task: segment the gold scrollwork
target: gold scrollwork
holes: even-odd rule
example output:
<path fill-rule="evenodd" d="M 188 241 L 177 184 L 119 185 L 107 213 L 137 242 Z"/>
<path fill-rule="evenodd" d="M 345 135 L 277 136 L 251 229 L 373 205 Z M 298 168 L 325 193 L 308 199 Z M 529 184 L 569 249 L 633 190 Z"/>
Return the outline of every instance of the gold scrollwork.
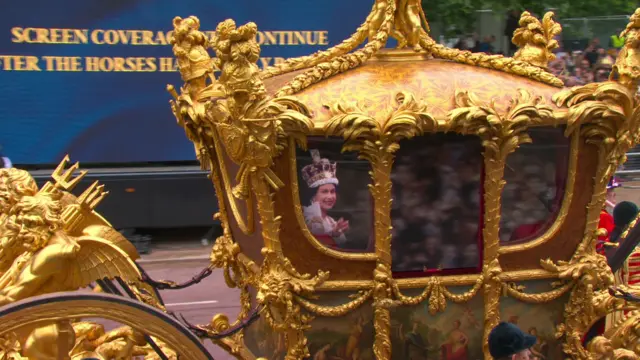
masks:
<path fill-rule="evenodd" d="M 592 300 L 596 294 L 596 289 L 606 289 L 614 283 L 613 275 L 608 267 L 605 256 L 593 253 L 588 255 L 584 255 L 578 259 L 573 258 L 571 262 L 560 261 L 556 265 L 550 260 L 541 260 L 541 266 L 547 270 L 557 273 L 559 279 L 575 283 L 568 301 L 565 306 L 564 322 L 558 326 L 556 336 L 565 338 L 563 349 L 566 354 L 575 358 L 588 358 L 588 353 L 581 344 L 582 336 L 593 324 L 599 318 Z"/>
<path fill-rule="evenodd" d="M 374 326 L 376 330 L 373 351 L 378 359 L 389 359 L 391 355 L 390 330 L 390 316 L 389 307 L 395 304 L 392 300 L 391 247 L 391 173 L 394 156 L 399 147 L 400 140 L 414 137 L 421 134 L 426 130 L 435 131 L 439 123 L 427 113 L 426 106 L 418 102 L 412 94 L 403 92 L 396 95 L 397 106 L 386 119 L 376 119 L 368 115 L 355 104 L 335 104 L 328 108 L 332 116 L 325 126 L 325 135 L 342 136 L 345 140 L 342 151 L 358 151 L 359 157 L 370 162 L 372 167 L 372 183 L 369 187 L 376 206 L 374 217 L 375 223 L 374 231 L 376 247 L 375 251 L 377 264 L 373 276 Z"/>
<path fill-rule="evenodd" d="M 521 144 L 531 142 L 526 130 L 529 126 L 553 121 L 553 109 L 544 103 L 543 98 L 531 95 L 528 91 L 520 89 L 516 98 L 512 100 L 505 114 L 500 114 L 493 104 L 483 104 L 470 93 L 463 91 L 457 91 L 455 97 L 457 108 L 449 113 L 448 131 L 454 131 L 462 134 L 477 135 L 482 139 L 485 171 L 484 188 L 484 219 L 483 234 L 484 246 L 483 273 L 485 278 L 484 289 L 485 316 L 484 347 L 485 357 L 490 358 L 487 341 L 490 330 L 498 324 L 500 318 L 499 304 L 502 287 L 499 275 L 502 271 L 498 260 L 499 240 L 499 226 L 501 207 L 501 196 L 504 185 L 504 169 L 507 156 Z"/>
<path fill-rule="evenodd" d="M 279 332 L 284 332 L 288 348 L 285 360 L 291 360 L 310 357 L 304 332 L 308 327 L 313 317 L 302 313 L 300 305 L 293 299 L 297 296 L 311 296 L 317 286 L 328 278 L 329 273 L 321 271 L 313 278 L 309 275 L 299 273 L 294 269 L 289 260 L 272 250 L 264 248 L 263 252 L 264 260 L 261 271 L 259 288 L 256 298 L 257 302 L 265 307 L 262 314 L 273 329 Z"/>
<path fill-rule="evenodd" d="M 125 338 L 130 335 L 134 338 L 140 336 L 132 333 L 135 329 L 139 329 L 153 338 L 160 339 L 167 349 L 172 349 L 167 353 L 176 352 L 182 358 L 194 360 L 207 359 L 202 347 L 178 329 L 167 325 L 165 321 L 153 313 L 144 309 L 145 305 L 131 305 L 132 301 L 111 295 L 103 295 L 99 298 L 82 298 L 74 299 L 75 294 L 61 294 L 45 302 L 40 302 L 35 306 L 21 306 L 3 316 L 3 320 L 0 324 L 0 334 L 22 333 L 25 329 L 29 334 L 34 327 L 39 333 L 33 334 L 33 345 L 40 345 L 32 351 L 45 350 L 47 354 L 53 350 L 50 342 L 48 348 L 41 345 L 48 345 L 42 341 L 54 341 L 59 332 L 65 327 L 65 323 L 70 325 L 70 319 L 87 318 L 96 318 L 107 319 L 121 323 L 126 326 L 120 329 L 121 333 L 111 332 L 109 336 L 104 338 L 106 345 L 117 338 Z M 120 349 L 119 345 L 114 343 L 110 350 L 105 346 L 104 351 Z M 69 340 L 76 338 L 73 329 Z M 76 330 L 75 332 L 82 336 L 84 332 Z M 73 340 L 69 346 L 69 353 L 73 345 Z M 144 324 L 144 329 L 140 329 L 140 324 Z M 53 329 L 46 328 L 52 326 L 57 327 Z M 137 350 L 144 350 L 140 346 Z"/>
<path fill-rule="evenodd" d="M 633 92 L 623 85 L 612 82 L 594 83 L 579 87 L 564 90 L 554 95 L 554 101 L 560 106 L 565 106 L 569 107 L 566 132 L 567 137 L 578 130 L 585 138 L 587 143 L 598 146 L 598 166 L 592 198 L 588 205 L 587 221 L 583 241 L 573 257 L 578 257 L 595 251 L 594 241 L 597 237 L 597 226 L 599 219 L 599 213 L 603 206 L 605 199 L 606 185 L 618 166 L 626 160 L 626 151 L 637 143 L 640 135 L 636 130 L 640 124 L 640 108 Z"/>

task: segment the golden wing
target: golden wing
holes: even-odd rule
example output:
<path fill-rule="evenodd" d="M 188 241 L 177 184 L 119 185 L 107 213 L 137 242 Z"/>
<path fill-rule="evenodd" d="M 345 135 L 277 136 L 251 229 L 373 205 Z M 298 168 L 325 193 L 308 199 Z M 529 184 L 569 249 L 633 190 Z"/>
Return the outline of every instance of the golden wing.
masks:
<path fill-rule="evenodd" d="M 67 285 L 71 288 L 81 288 L 86 287 L 93 282 L 100 279 L 107 278 L 112 279 L 118 276 L 125 281 L 140 281 L 141 275 L 136 265 L 124 251 L 110 242 L 95 237 L 87 236 L 82 236 L 75 239 L 80 247 L 77 252 L 74 263 L 70 268 L 67 278 Z"/>

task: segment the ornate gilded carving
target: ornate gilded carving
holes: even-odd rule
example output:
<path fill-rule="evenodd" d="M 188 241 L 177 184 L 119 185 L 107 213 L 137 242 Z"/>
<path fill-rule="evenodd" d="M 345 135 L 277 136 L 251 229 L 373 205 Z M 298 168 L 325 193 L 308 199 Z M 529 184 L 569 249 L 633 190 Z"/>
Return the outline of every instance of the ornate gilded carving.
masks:
<path fill-rule="evenodd" d="M 598 146 L 598 169 L 595 179 L 595 185 L 593 195 L 588 207 L 587 223 L 584 240 L 577 251 L 576 256 L 595 251 L 594 242 L 597 237 L 597 226 L 599 219 L 599 213 L 603 206 L 605 199 L 606 185 L 618 166 L 626 160 L 626 151 L 638 142 L 639 136 L 636 130 L 640 124 L 639 108 L 633 92 L 621 84 L 610 82 L 604 83 L 594 83 L 579 87 L 563 90 L 554 96 L 554 101 L 560 106 L 568 106 L 566 136 L 578 130 L 588 143 Z"/>
<path fill-rule="evenodd" d="M 265 307 L 263 314 L 272 328 L 279 332 L 284 332 L 286 336 L 287 350 L 286 360 L 300 359 L 310 356 L 304 331 L 309 328 L 309 324 L 313 317 L 301 312 L 300 305 L 295 302 L 294 298 L 298 296 L 312 296 L 316 287 L 327 279 L 330 274 L 320 271 L 313 278 L 309 275 L 298 273 L 293 267 L 288 259 L 284 258 L 274 251 L 264 247 L 263 251 L 264 261 L 262 267 L 259 286 L 256 301 Z"/>
<path fill-rule="evenodd" d="M 389 359 L 391 355 L 389 307 L 393 305 L 392 298 L 391 249 L 391 182 L 390 178 L 394 154 L 399 147 L 398 141 L 420 135 L 424 130 L 434 131 L 439 124 L 426 111 L 426 106 L 418 102 L 412 94 L 400 93 L 395 97 L 398 105 L 386 119 L 375 119 L 369 116 L 355 104 L 336 104 L 330 107 L 332 117 L 325 126 L 325 134 L 342 136 L 345 140 L 342 151 L 357 151 L 360 158 L 368 160 L 372 167 L 372 184 L 369 189 L 376 205 L 376 211 L 374 215 L 377 265 L 373 275 L 374 324 L 376 331 L 374 345 L 374 353 L 378 359 Z"/>
<path fill-rule="evenodd" d="M 489 332 L 498 324 L 500 318 L 499 309 L 499 301 L 503 286 L 498 275 L 502 272 L 498 259 L 499 241 L 499 226 L 501 206 L 501 195 L 505 182 L 503 178 L 506 159 L 520 144 L 530 142 L 530 138 L 526 132 L 527 127 L 553 119 L 553 112 L 550 106 L 546 105 L 542 98 L 534 96 L 522 89 L 504 114 L 499 113 L 492 104 L 481 104 L 472 94 L 462 91 L 456 93 L 455 101 L 458 107 L 450 112 L 449 117 L 448 130 L 463 134 L 479 136 L 482 140 L 485 170 L 484 185 L 484 221 L 483 234 L 484 246 L 483 273 L 485 277 L 484 292 L 485 314 L 484 349 L 485 357 L 490 358 L 487 344 Z"/>
<path fill-rule="evenodd" d="M 611 74 L 611 80 L 618 76 L 618 82 L 631 90 L 631 91 L 636 92 L 638 88 L 638 82 L 640 79 L 640 56 L 639 52 L 640 44 L 640 9 L 637 9 L 631 17 L 630 21 L 620 36 L 625 38 L 625 44 L 621 50 L 617 58 Z"/>
<path fill-rule="evenodd" d="M 624 349 L 615 349 L 610 339 L 600 336 L 598 336 L 591 341 L 588 348 L 591 354 L 595 360 L 635 360 L 640 359 L 640 357 L 632 351 Z"/>
<path fill-rule="evenodd" d="M 380 49 L 384 47 L 392 28 L 396 3 L 398 0 L 386 0 L 386 6 L 384 10 L 384 17 L 373 39 L 371 39 L 372 32 L 369 33 L 370 41 L 361 49 L 357 50 L 352 53 L 332 58 L 313 67 L 301 74 L 297 76 L 277 91 L 275 95 L 276 97 L 292 95 L 312 85 L 330 77 L 361 65 Z M 374 8 L 374 11 L 380 12 L 381 8 Z M 377 20 L 381 15 L 377 15 Z"/>
<path fill-rule="evenodd" d="M 562 29 L 560 25 L 554 21 L 552 12 L 547 12 L 544 16 L 542 21 L 531 15 L 528 11 L 522 13 L 519 23 L 520 27 L 514 32 L 512 42 L 520 48 L 514 55 L 514 59 L 522 61 L 541 68 L 546 69 L 548 62 L 555 59 L 553 52 L 559 45 L 555 37 L 560 34 Z"/>
<path fill-rule="evenodd" d="M 593 324 L 599 317 L 596 307 L 592 300 L 596 295 L 597 289 L 605 289 L 613 284 L 613 275 L 608 267 L 605 257 L 597 254 L 590 254 L 574 259 L 570 262 L 559 262 L 555 264 L 549 260 L 541 260 L 541 266 L 550 271 L 556 272 L 561 280 L 576 282 L 569 299 L 565 306 L 564 323 L 558 325 L 556 337 L 564 337 L 565 341 L 563 348 L 566 354 L 578 358 L 588 358 L 588 353 L 582 346 L 582 336 Z"/>
<path fill-rule="evenodd" d="M 26 191 L 17 191 L 8 203 L 13 204 L 4 216 L 0 225 L 0 236 L 3 240 L 0 250 L 2 254 L 0 284 L 0 301 L 2 305 L 29 297 L 59 291 L 70 291 L 85 287 L 97 279 L 118 277 L 133 283 L 141 278 L 132 258 L 138 257 L 131 244 L 100 218 L 93 210 L 106 194 L 97 183 L 92 184 L 76 200 L 72 195 L 64 193 L 61 189 L 70 189 L 78 183 L 82 176 L 72 179 L 73 171 L 79 166 L 75 165 L 68 172 L 61 174 L 69 158 L 65 158 L 57 169 L 55 183 L 48 183 L 36 193 L 31 195 L 22 195 Z M 19 177 L 6 177 L 8 188 L 34 190 L 32 178 L 27 174 Z"/>
<path fill-rule="evenodd" d="M 428 36 L 429 26 L 420 2 L 416 0 L 377 0 L 365 24 L 351 37 L 342 44 L 326 51 L 317 53 L 309 57 L 290 59 L 283 65 L 265 70 L 263 77 L 267 78 L 277 74 L 308 68 L 305 72 L 297 76 L 276 92 L 276 97 L 294 94 L 322 80 L 360 66 L 374 54 L 384 47 L 389 36 L 397 39 L 399 48 L 410 46 L 416 51 L 425 51 L 434 57 L 474 66 L 479 66 L 526 77 L 558 87 L 563 85 L 562 81 L 541 67 L 526 61 L 505 57 L 501 55 L 491 55 L 449 48 L 438 43 Z M 362 49 L 349 53 L 363 41 L 364 30 L 368 31 L 369 43 Z M 549 16 L 549 22 L 544 23 L 543 29 L 549 29 L 548 35 L 554 34 L 557 30 Z M 553 48 L 553 43 L 548 41 L 549 49 Z"/>
<path fill-rule="evenodd" d="M 399 0 L 397 4 L 394 16 L 394 26 L 391 34 L 398 42 L 398 48 L 403 48 L 407 46 L 411 47 L 414 51 L 418 52 L 422 50 L 420 43 L 420 37 L 426 30 L 427 34 L 430 30 L 423 10 L 421 0 Z"/>

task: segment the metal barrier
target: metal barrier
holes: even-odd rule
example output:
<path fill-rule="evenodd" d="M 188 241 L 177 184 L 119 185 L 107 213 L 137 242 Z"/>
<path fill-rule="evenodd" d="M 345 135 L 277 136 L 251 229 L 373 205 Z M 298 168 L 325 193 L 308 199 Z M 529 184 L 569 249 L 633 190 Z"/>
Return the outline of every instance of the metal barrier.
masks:
<path fill-rule="evenodd" d="M 566 18 L 559 21 L 562 26 L 562 37 L 565 43 L 565 48 L 569 47 L 572 50 L 582 50 L 587 46 L 589 41 L 594 38 L 599 38 L 601 46 L 608 47 L 610 38 L 613 34 L 618 35 L 625 28 L 629 21 L 629 16 L 625 15 L 608 16 L 581 18 Z"/>

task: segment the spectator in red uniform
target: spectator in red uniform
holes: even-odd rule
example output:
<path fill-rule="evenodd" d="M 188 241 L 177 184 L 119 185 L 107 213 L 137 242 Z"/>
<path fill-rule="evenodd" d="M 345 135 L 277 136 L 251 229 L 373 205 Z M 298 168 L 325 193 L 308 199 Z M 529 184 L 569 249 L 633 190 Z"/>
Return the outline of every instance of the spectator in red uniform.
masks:
<path fill-rule="evenodd" d="M 607 194 L 605 206 L 600 213 L 600 218 L 598 226 L 599 229 L 605 229 L 607 234 L 599 236 L 596 245 L 596 250 L 599 254 L 605 255 L 605 250 L 604 245 L 606 242 L 610 242 L 610 236 L 615 227 L 614 217 L 607 211 L 606 206 L 615 206 L 615 189 L 621 186 L 621 184 L 613 176 L 607 186 Z"/>

